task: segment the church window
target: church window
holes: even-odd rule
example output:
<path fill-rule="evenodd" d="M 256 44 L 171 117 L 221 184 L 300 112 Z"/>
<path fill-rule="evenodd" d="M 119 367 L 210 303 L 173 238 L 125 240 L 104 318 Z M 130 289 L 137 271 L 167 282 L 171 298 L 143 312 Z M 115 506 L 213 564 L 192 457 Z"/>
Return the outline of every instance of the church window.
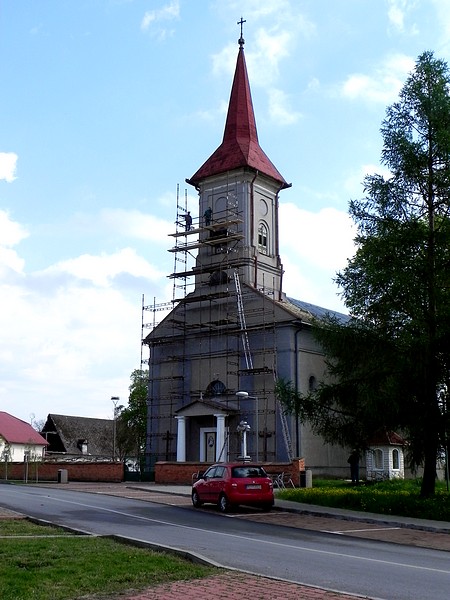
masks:
<path fill-rule="evenodd" d="M 226 391 L 226 386 L 221 381 L 217 380 L 212 380 L 207 387 L 205 392 L 205 396 L 209 397 L 214 396 L 218 396 L 223 395 Z"/>
<path fill-rule="evenodd" d="M 259 225 L 258 230 L 258 249 L 261 253 L 266 254 L 268 254 L 268 229 L 264 222 L 263 224 L 262 221 Z"/>
<path fill-rule="evenodd" d="M 309 391 L 315 391 L 317 388 L 317 381 L 315 377 L 310 375 L 308 385 Z"/>
<path fill-rule="evenodd" d="M 399 470 L 400 468 L 400 463 L 399 450 L 395 448 L 394 448 L 392 452 L 392 468 L 395 470 Z"/>
<path fill-rule="evenodd" d="M 380 449 L 375 449 L 374 454 L 374 468 L 378 470 L 382 470 L 384 466 L 383 461 L 383 451 Z"/>

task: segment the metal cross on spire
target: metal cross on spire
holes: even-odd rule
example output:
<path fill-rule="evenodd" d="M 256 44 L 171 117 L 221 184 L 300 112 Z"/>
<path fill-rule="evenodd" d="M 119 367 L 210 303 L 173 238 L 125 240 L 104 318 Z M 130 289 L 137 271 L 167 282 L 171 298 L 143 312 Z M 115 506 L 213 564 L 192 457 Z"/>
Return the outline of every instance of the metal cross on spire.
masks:
<path fill-rule="evenodd" d="M 247 20 L 243 20 L 242 15 L 240 21 L 237 22 L 238 25 L 240 25 L 240 37 L 238 41 L 240 48 L 243 48 L 245 41 L 243 37 L 243 25 L 246 21 Z"/>

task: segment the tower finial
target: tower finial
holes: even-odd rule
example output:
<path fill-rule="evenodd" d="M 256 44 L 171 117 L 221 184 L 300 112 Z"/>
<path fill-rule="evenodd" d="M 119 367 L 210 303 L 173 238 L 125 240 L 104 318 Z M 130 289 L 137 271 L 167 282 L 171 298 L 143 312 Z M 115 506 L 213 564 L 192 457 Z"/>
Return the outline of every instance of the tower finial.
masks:
<path fill-rule="evenodd" d="M 243 37 L 243 25 L 246 21 L 247 20 L 243 20 L 242 15 L 240 21 L 237 22 L 238 25 L 240 25 L 240 37 L 238 41 L 240 49 L 241 48 L 243 48 L 245 41 Z"/>

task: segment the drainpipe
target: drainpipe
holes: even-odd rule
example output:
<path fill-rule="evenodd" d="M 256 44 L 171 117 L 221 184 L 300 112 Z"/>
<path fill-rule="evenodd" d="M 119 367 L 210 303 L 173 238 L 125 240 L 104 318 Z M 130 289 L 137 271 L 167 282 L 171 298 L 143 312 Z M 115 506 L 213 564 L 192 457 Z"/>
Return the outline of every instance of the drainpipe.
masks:
<path fill-rule="evenodd" d="M 302 324 L 300 320 L 298 328 L 295 332 L 295 367 L 294 371 L 295 377 L 295 392 L 298 393 L 299 389 L 299 371 L 298 350 L 299 346 L 298 339 L 298 335 L 302 330 Z M 295 422 L 296 444 L 296 454 L 297 458 L 300 458 L 300 443 L 299 434 L 300 436 L 299 427 L 299 421 L 297 413 L 295 415 Z"/>
<path fill-rule="evenodd" d="M 250 183 L 250 224 L 249 222 L 250 230 L 249 242 L 251 246 L 254 242 L 254 183 L 259 173 L 257 169 L 253 178 Z M 257 273 L 258 269 L 257 258 L 257 252 L 255 256 L 254 269 L 254 287 L 257 288 Z"/>
<path fill-rule="evenodd" d="M 274 215 L 275 221 L 274 226 L 274 230 L 277 234 L 275 238 L 275 254 L 277 258 L 277 262 L 280 268 L 280 283 L 278 291 L 278 300 L 280 301 L 282 297 L 283 272 L 284 273 L 282 266 L 281 259 L 279 252 L 279 220 L 278 216 L 279 204 L 279 194 L 285 185 L 281 184 L 278 189 L 275 196 L 275 208 Z M 274 299 L 275 297 L 275 289 L 274 291 Z"/>

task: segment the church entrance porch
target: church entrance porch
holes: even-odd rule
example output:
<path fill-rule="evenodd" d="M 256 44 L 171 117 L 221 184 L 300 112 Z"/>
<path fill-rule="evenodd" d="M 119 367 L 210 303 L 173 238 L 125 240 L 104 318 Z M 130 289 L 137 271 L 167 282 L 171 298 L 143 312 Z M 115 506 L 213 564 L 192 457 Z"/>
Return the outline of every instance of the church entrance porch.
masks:
<path fill-rule="evenodd" d="M 197 400 L 178 410 L 175 418 L 177 422 L 177 448 L 176 459 L 178 463 L 193 460 L 209 463 L 228 461 L 230 452 L 229 443 L 229 425 L 234 422 L 236 410 L 230 407 L 225 407 L 222 403 L 212 400 Z"/>

